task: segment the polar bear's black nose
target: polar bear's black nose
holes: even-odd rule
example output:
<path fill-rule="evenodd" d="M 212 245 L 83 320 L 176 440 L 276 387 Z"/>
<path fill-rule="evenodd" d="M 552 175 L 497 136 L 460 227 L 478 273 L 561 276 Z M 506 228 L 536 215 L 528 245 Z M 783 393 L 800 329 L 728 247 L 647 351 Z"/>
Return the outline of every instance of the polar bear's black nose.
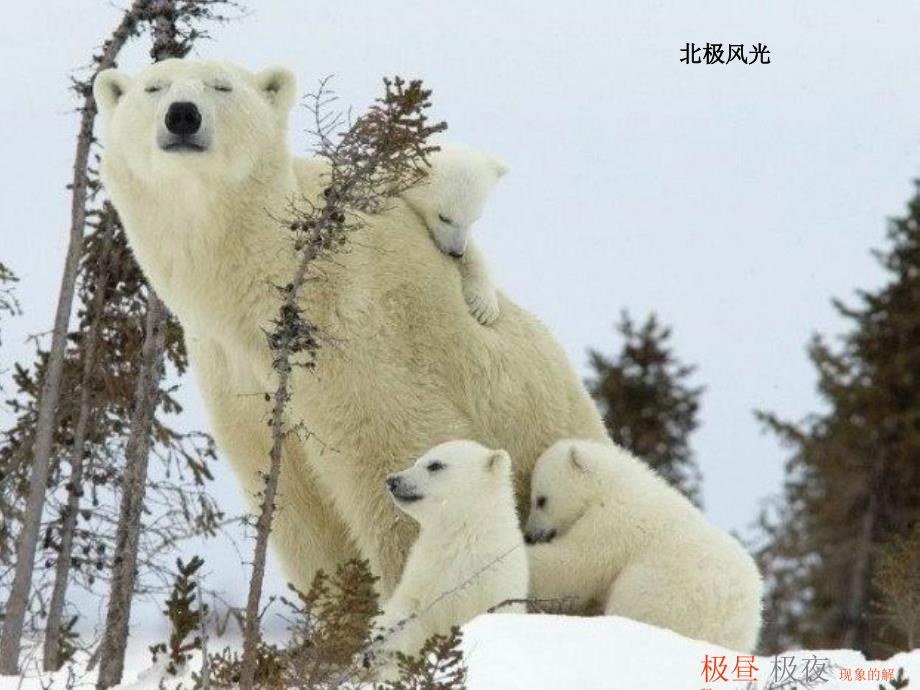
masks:
<path fill-rule="evenodd" d="M 556 529 L 554 529 L 529 531 L 525 532 L 524 539 L 526 544 L 550 543 L 556 536 Z"/>
<path fill-rule="evenodd" d="M 167 128 L 171 133 L 182 136 L 196 133 L 199 129 L 201 124 L 201 116 L 196 104 L 189 102 L 173 102 L 168 109 L 165 119 L 165 123 Z"/>

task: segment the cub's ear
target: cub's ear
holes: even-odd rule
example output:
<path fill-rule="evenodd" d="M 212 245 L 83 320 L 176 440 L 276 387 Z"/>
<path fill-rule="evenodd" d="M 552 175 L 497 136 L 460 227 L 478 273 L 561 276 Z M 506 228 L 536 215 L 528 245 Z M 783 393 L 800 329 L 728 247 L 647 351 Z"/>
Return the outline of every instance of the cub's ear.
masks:
<path fill-rule="evenodd" d="M 256 74 L 256 81 L 257 87 L 264 96 L 274 107 L 278 112 L 287 113 L 294 104 L 296 91 L 296 79 L 290 70 L 280 67 L 273 67 Z"/>
<path fill-rule="evenodd" d="M 491 162 L 492 166 L 497 178 L 501 178 L 510 171 L 509 166 L 502 161 L 498 159 L 493 158 Z"/>
<path fill-rule="evenodd" d="M 93 96 L 99 110 L 103 116 L 107 117 L 130 86 L 131 78 L 126 74 L 114 68 L 110 68 L 97 73 L 93 83 Z"/>
<path fill-rule="evenodd" d="M 511 463 L 511 458 L 507 451 L 503 450 L 494 450 L 496 451 L 491 451 L 486 461 L 486 470 L 491 473 L 501 470 L 504 471 L 510 471 Z"/>
<path fill-rule="evenodd" d="M 587 464 L 580 454 L 575 445 L 570 447 L 569 460 L 571 467 L 579 473 L 588 474 L 590 471 Z"/>

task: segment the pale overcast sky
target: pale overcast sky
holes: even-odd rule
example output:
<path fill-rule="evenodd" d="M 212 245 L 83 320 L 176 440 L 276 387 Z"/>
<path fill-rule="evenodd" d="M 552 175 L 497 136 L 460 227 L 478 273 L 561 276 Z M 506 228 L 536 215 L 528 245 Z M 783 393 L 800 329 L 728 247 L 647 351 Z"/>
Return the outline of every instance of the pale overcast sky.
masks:
<path fill-rule="evenodd" d="M 211 31 L 215 40 L 199 44 L 195 57 L 229 59 L 253 69 L 281 63 L 296 72 L 303 93 L 329 73 L 343 103 L 361 109 L 379 92 L 381 75 L 421 76 L 434 91 L 435 114 L 450 123 L 447 139 L 491 151 L 512 167 L 475 231 L 502 289 L 548 324 L 584 374 L 587 346 L 614 349 L 613 322 L 624 307 L 640 318 L 654 309 L 673 329 L 678 356 L 699 366 L 698 381 L 707 387 L 694 447 L 705 478 L 706 513 L 720 526 L 743 531 L 756 515 L 759 500 L 777 490 L 786 453 L 760 431 L 751 410 L 764 407 L 794 418 L 818 408 L 814 372 L 804 353 L 811 332 L 837 333 L 842 325 L 828 300 L 878 283 L 882 274 L 867 252 L 882 243 L 886 217 L 901 213 L 920 169 L 920 73 L 916 43 L 920 2 L 771 1 L 546 2 L 542 0 L 435 2 L 410 1 L 309 3 L 277 0 L 250 4 L 250 17 Z M 3 362 L 30 359 L 26 336 L 50 328 L 66 241 L 69 178 L 76 121 L 67 79 L 118 21 L 118 8 L 100 0 L 33 0 L 8 4 L 0 30 L 0 54 L 7 88 L 0 109 L 6 164 L 0 173 L 0 258 L 20 274 L 25 317 L 4 326 Z M 684 65 L 678 60 L 685 42 L 766 43 L 772 62 L 768 65 Z M 300 109 L 293 114 L 292 146 L 305 152 L 307 115 Z M 122 67 L 136 71 L 146 60 L 146 43 L 127 52 Z M 218 479 L 229 506 L 238 500 L 231 478 L 222 472 Z M 201 417 L 191 379 L 185 389 L 193 425 Z M 242 573 L 212 561 L 230 588 Z M 214 547 L 214 559 L 236 556 Z"/>

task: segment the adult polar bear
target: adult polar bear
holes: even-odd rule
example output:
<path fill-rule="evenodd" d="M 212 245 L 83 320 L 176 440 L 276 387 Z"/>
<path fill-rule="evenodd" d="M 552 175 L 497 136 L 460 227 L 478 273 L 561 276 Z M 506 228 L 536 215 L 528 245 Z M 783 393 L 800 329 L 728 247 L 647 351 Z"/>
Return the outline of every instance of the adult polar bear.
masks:
<path fill-rule="evenodd" d="M 392 591 L 415 530 L 408 520 L 398 520 L 383 480 L 440 442 L 463 437 L 508 450 L 514 461 L 518 497 L 526 502 L 534 460 L 555 440 L 566 437 L 603 439 L 605 433 L 598 413 L 557 343 L 537 319 L 501 296 L 501 318 L 490 328 L 483 327 L 467 312 L 456 262 L 440 252 L 417 215 L 397 199 L 389 210 L 366 218 L 348 250 L 322 266 L 323 279 L 308 282 L 301 303 L 307 316 L 330 337 L 318 354 L 316 373 L 295 369 L 289 423 L 303 422 L 312 435 L 309 440 L 287 439 L 273 542 L 291 582 L 305 587 L 317 568 L 329 568 L 358 549 L 381 576 L 386 595 Z M 275 286 L 288 283 L 296 261 L 289 234 L 279 221 L 298 200 L 318 198 L 324 186 L 322 162 L 292 158 L 287 145 L 287 121 L 297 88 L 288 70 L 272 69 L 255 74 L 225 63 L 166 60 L 132 77 L 111 69 L 98 74 L 93 90 L 106 128 L 101 173 L 145 275 L 184 327 L 190 357 L 206 404 L 215 438 L 250 497 L 262 489 L 258 471 L 267 467 L 269 406 L 262 394 L 274 389 L 276 379 L 264 336 L 280 306 Z"/>

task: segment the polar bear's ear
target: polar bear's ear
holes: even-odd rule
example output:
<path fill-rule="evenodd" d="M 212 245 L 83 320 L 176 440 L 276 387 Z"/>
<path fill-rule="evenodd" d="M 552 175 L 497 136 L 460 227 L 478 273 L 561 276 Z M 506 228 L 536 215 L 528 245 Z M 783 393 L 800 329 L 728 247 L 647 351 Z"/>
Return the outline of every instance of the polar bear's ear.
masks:
<path fill-rule="evenodd" d="M 510 456 L 506 450 L 496 450 L 495 451 L 491 451 L 486 461 L 486 470 L 490 473 L 500 469 L 510 470 L 511 461 Z"/>
<path fill-rule="evenodd" d="M 491 161 L 492 166 L 497 178 L 501 178 L 510 171 L 509 166 L 502 161 L 498 159 L 493 158 Z"/>
<path fill-rule="evenodd" d="M 570 447 L 569 460 L 573 469 L 581 473 L 588 473 L 589 471 L 588 466 L 580 456 L 576 447 L 574 445 Z"/>
<path fill-rule="evenodd" d="M 256 75 L 257 87 L 263 95 L 279 112 L 287 113 L 294 103 L 296 90 L 296 79 L 290 70 L 280 67 L 274 67 L 262 71 Z"/>
<path fill-rule="evenodd" d="M 126 74 L 114 68 L 110 68 L 97 73 L 93 83 L 93 97 L 101 113 L 106 117 L 131 85 L 131 78 Z"/>

